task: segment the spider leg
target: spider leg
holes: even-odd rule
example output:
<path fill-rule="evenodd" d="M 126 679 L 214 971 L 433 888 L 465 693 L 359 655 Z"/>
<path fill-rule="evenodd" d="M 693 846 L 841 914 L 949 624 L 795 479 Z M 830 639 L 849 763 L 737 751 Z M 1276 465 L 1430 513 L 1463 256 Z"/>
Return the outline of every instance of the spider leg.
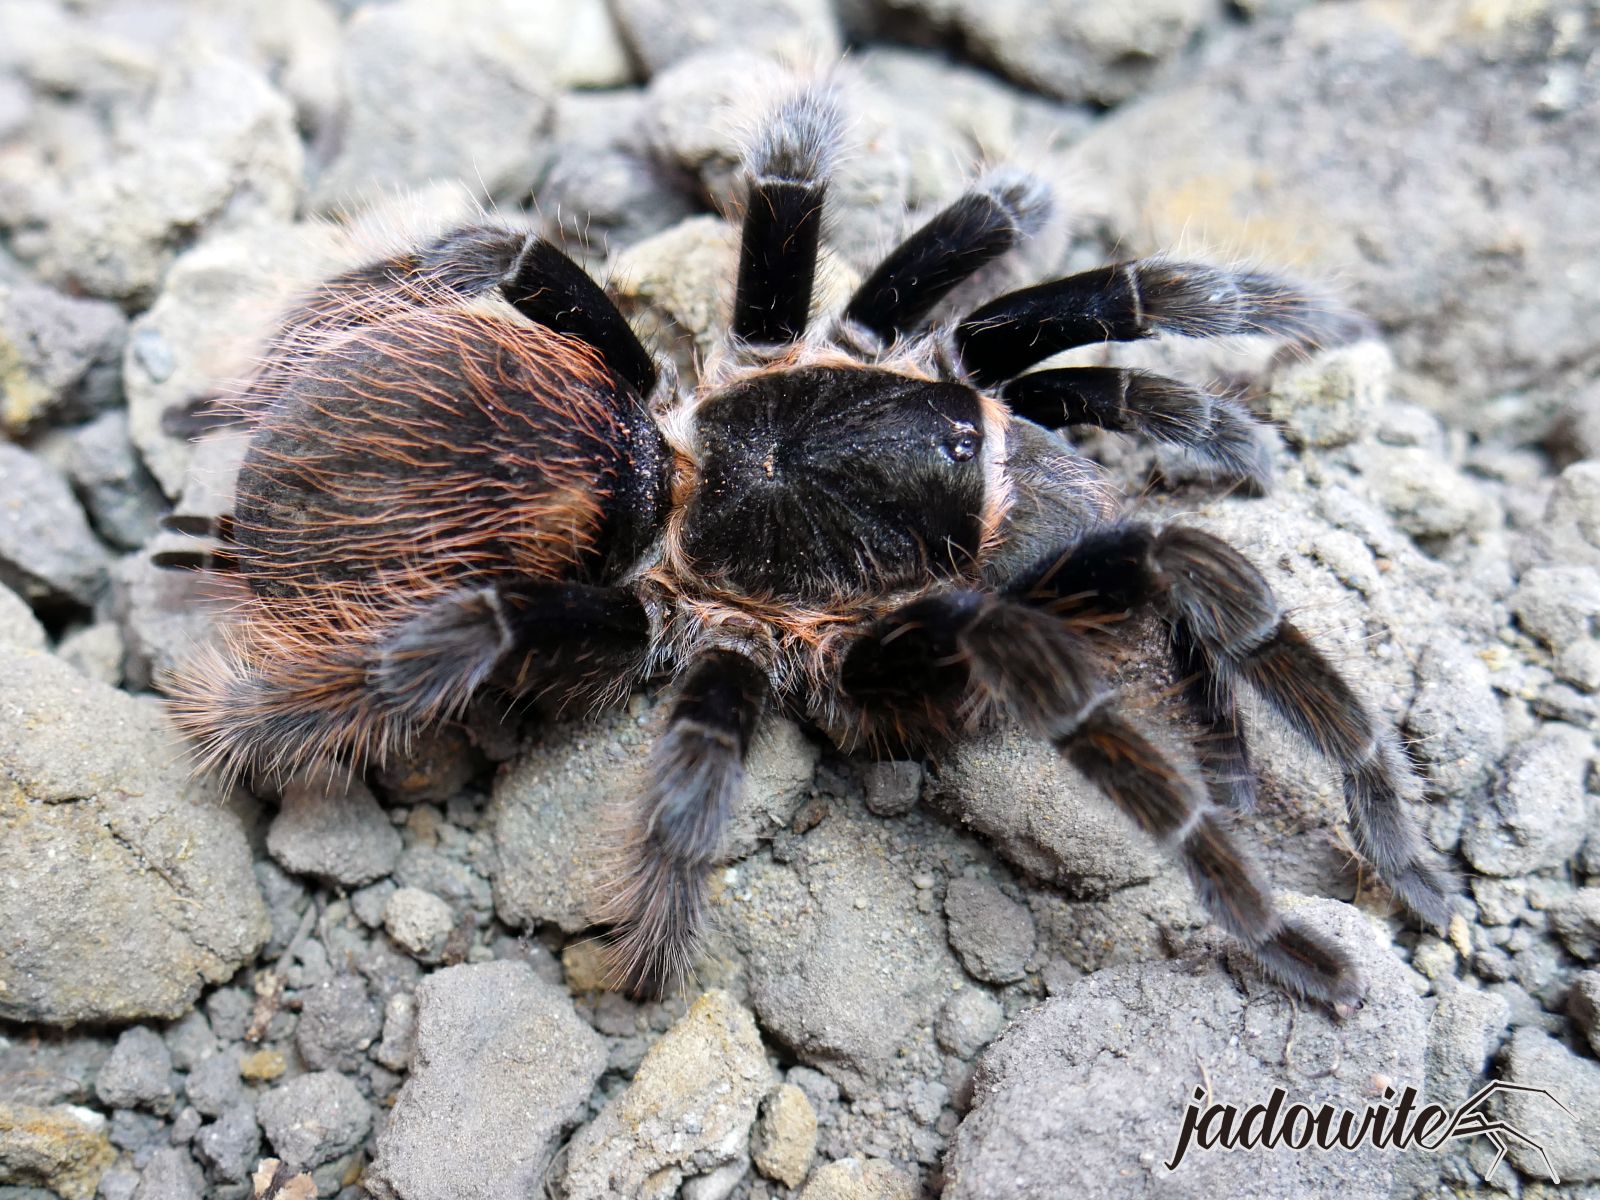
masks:
<path fill-rule="evenodd" d="M 505 298 L 527 319 L 582 341 L 599 351 L 610 370 L 642 397 L 649 397 L 659 376 L 656 366 L 621 313 L 599 285 L 578 264 L 547 240 L 533 236 L 523 245 L 499 283 Z"/>
<path fill-rule="evenodd" d="M 566 583 L 528 581 L 514 585 L 467 587 L 441 595 L 384 634 L 373 651 L 367 677 L 388 711 L 420 725 L 457 712 L 477 690 L 493 679 L 504 679 L 514 690 L 525 691 L 531 678 L 565 682 L 578 675 L 609 682 L 627 676 L 644 655 L 650 631 L 649 619 L 636 597 L 623 589 Z"/>
<path fill-rule="evenodd" d="M 1181 861 L 1201 902 L 1215 922 L 1246 945 L 1264 970 L 1293 992 L 1338 1006 L 1358 1004 L 1365 987 L 1354 965 L 1340 949 L 1293 925 L 1278 913 L 1256 868 L 1232 841 L 1215 809 L 1181 766 L 1116 711 L 1111 690 L 1101 681 L 1091 647 L 1054 616 L 1011 599 L 977 592 L 946 592 L 917 600 L 885 618 L 847 654 L 840 679 L 845 694 L 870 705 L 883 705 L 900 688 L 917 686 L 917 679 L 897 674 L 918 659 L 939 679 L 959 670 L 1042 737 L 1046 738 L 1144 832 L 1165 844 Z"/>
<path fill-rule="evenodd" d="M 1035 177 L 1014 169 L 998 169 L 988 173 L 891 252 L 855 292 L 845 312 L 845 321 L 866 329 L 887 343 L 915 329 L 951 290 L 1006 253 L 1039 228 L 1048 217 L 1052 202 L 1047 187 Z"/>
<path fill-rule="evenodd" d="M 750 181 L 741 235 L 741 247 L 731 332 L 739 342 L 762 346 L 785 346 L 798 340 L 805 331 L 810 312 L 828 173 L 841 135 L 841 117 L 830 95 L 814 89 L 795 92 L 777 105 L 746 152 L 745 169 Z"/>
<path fill-rule="evenodd" d="M 701 653 L 683 679 L 665 731 L 652 752 L 647 783 L 634 812 L 619 879 L 598 910 L 596 918 L 612 927 L 609 949 L 615 982 L 635 994 L 658 994 L 686 974 L 705 923 L 706 877 L 722 848 L 725 828 L 743 781 L 745 755 L 766 700 L 768 685 L 765 673 L 745 656 L 721 649 Z"/>
<path fill-rule="evenodd" d="M 1038 371 L 1024 374 L 1003 385 L 1000 393 L 1014 413 L 1053 430 L 1070 425 L 1087 425 L 1140 436 L 1184 450 L 1244 485 L 1253 494 L 1263 494 L 1271 486 L 1272 464 L 1263 426 L 1237 401 L 1211 394 L 1160 374 L 1121 368 L 1081 367 Z"/>
<path fill-rule="evenodd" d="M 169 686 L 178 723 L 198 743 L 202 758 L 233 768 L 283 776 L 305 767 L 325 767 L 365 756 L 380 760 L 402 748 L 418 731 L 459 711 L 477 689 L 516 662 L 516 650 L 537 664 L 543 651 L 553 672 L 570 665 L 574 647 L 581 647 L 591 673 L 611 669 L 614 678 L 635 672 L 647 649 L 649 623 L 638 601 L 624 590 L 532 582 L 512 588 L 465 588 L 440 596 L 363 642 L 292 627 L 265 642 L 258 640 L 205 649 Z"/>
<path fill-rule="evenodd" d="M 1365 703 L 1326 657 L 1284 615 L 1265 578 L 1237 550 L 1207 533 L 1177 525 L 1160 531 L 1128 523 L 1094 535 L 1058 558 L 1049 559 L 1008 587 L 1007 592 L 1045 605 L 1069 596 L 1115 612 L 1152 604 L 1168 619 L 1189 663 L 1200 667 L 1204 686 L 1219 689 L 1237 681 L 1250 687 L 1299 734 L 1342 772 L 1349 825 L 1357 848 L 1406 905 L 1431 925 L 1442 927 L 1453 913 L 1451 877 L 1405 810 L 1401 799 L 1419 786 L 1392 733 L 1375 722 Z"/>
<path fill-rule="evenodd" d="M 1128 341 L 1164 333 L 1203 338 L 1262 333 L 1306 345 L 1327 345 L 1351 339 L 1366 327 L 1360 320 L 1327 299 L 1271 274 L 1232 271 L 1199 264 L 1151 258 L 1111 265 L 1003 295 L 969 314 L 955 329 L 955 341 L 963 368 L 979 386 L 996 386 L 1060 351 L 1106 341 Z"/>

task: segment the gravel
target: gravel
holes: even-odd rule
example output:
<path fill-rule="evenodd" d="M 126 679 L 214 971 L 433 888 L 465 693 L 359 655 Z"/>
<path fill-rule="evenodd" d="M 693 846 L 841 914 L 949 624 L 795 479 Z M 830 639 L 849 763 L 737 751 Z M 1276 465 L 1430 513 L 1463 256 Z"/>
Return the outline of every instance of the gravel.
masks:
<path fill-rule="evenodd" d="M 14 0 L 0 19 L 0 1194 L 245 1200 L 264 1155 L 285 1161 L 283 1196 L 651 1196 L 747 1200 L 1130 1194 L 1432 1197 L 1480 1190 L 1495 1148 L 1479 1137 L 1427 1154 L 1202 1153 L 1163 1172 L 1193 1086 L 1248 1103 L 1276 1087 L 1358 1108 L 1391 1082 L 1451 1108 L 1496 1077 L 1547 1088 L 1579 1115 L 1593 1110 L 1599 1033 L 1600 426 L 1596 420 L 1595 25 L 1576 2 L 1429 6 L 1295 0 L 1130 0 L 1118 6 L 961 0 L 770 0 L 730 3 L 302 0 L 236 3 Z M 836 82 L 852 140 L 831 184 L 815 310 L 825 320 L 894 240 L 956 194 L 979 163 L 1015 161 L 1057 186 L 1059 221 L 947 303 L 957 313 L 998 290 L 1156 250 L 1298 272 L 1375 319 L 1371 335 L 1338 348 L 1275 355 L 1248 342 L 1088 347 L 1067 362 L 1161 369 L 1239 396 L 1266 423 L 1277 485 L 1266 499 L 1227 494 L 1181 458 L 1117 434 L 1072 431 L 1143 518 L 1191 522 L 1237 544 L 1405 746 L 1426 785 L 1406 801 L 1462 878 L 1459 914 L 1444 931 L 1419 931 L 1352 854 L 1340 780 L 1271 713 L 1246 704 L 1260 800 L 1234 824 L 1287 906 L 1350 946 L 1374 982 L 1368 1007 L 1341 1021 L 1287 998 L 1210 926 L 1181 870 L 1053 752 L 1000 719 L 923 758 L 887 745 L 850 759 L 778 714 L 764 722 L 712 885 L 712 923 L 693 981 L 660 1001 L 606 993 L 593 913 L 609 829 L 637 789 L 672 696 L 657 686 L 600 715 L 483 704 L 360 779 L 216 780 L 195 772 L 152 695 L 232 600 L 212 579 L 154 568 L 149 554 L 193 544 L 159 517 L 228 512 L 242 437 L 194 417 L 247 379 L 277 312 L 308 283 L 488 212 L 556 235 L 608 283 L 639 331 L 693 381 L 725 332 L 743 194 L 735 169 L 750 100 L 820 70 Z M 1123 621 L 1106 673 L 1130 719 L 1184 752 L 1158 623 Z M 1567 1189 L 1600 1183 L 1587 1135 L 1529 1092 L 1506 1109 L 1548 1149 Z M 1491 1185 L 1527 1197 L 1549 1187 L 1541 1160 L 1516 1144 Z"/>

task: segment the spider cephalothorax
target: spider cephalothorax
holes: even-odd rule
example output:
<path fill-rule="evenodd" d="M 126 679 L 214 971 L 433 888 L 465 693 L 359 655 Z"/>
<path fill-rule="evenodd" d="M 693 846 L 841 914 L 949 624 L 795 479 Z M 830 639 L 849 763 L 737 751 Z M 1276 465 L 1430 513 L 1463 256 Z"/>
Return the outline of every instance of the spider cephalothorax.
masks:
<path fill-rule="evenodd" d="M 1208 911 L 1290 989 L 1336 1004 L 1356 1002 L 1364 986 L 1338 948 L 1286 922 L 1226 831 L 1222 810 L 1249 808 L 1255 787 L 1234 693 L 1248 687 L 1342 771 L 1355 843 L 1411 909 L 1436 924 L 1449 916 L 1448 877 L 1401 806 L 1417 784 L 1395 741 L 1323 655 L 1284 617 L 1262 575 L 1235 549 L 1192 528 L 1152 526 L 1120 516 L 1097 469 L 1052 430 L 1083 424 L 1140 435 L 1189 451 L 1247 490 L 1265 490 L 1269 465 L 1257 425 L 1239 404 L 1160 376 L 1116 367 L 1029 369 L 1069 347 L 1166 333 L 1202 337 L 1256 332 L 1306 344 L 1344 332 L 1337 311 L 1278 278 L 1165 260 L 1130 261 L 1003 295 L 962 317 L 931 319 L 951 291 L 1024 240 L 1048 211 L 1048 191 L 1020 171 L 992 170 L 890 254 L 831 323 L 813 321 L 811 296 L 836 116 L 827 94 L 806 89 L 778 104 L 748 153 L 749 184 L 729 345 L 690 392 L 656 364 L 599 286 L 549 242 L 493 225 L 469 227 L 328 281 L 287 315 L 242 406 L 252 432 L 231 515 L 210 527 L 179 517 L 179 529 L 217 535 L 214 551 L 164 560 L 231 571 L 246 594 L 222 647 L 201 657 L 174 685 L 180 719 L 209 755 L 233 769 L 279 771 L 383 757 L 456 712 L 480 689 L 613 699 L 651 676 L 671 676 L 677 695 L 633 819 L 626 861 L 604 905 L 627 982 L 654 988 L 688 965 L 747 746 L 765 711 L 788 711 L 848 744 L 870 740 L 916 748 L 960 735 L 973 712 L 996 706 L 1050 741 L 1137 823 L 1179 855 Z M 1141 609 L 1159 616 L 1196 725 L 1195 763 L 1170 753 L 1121 714 L 1086 630 Z"/>

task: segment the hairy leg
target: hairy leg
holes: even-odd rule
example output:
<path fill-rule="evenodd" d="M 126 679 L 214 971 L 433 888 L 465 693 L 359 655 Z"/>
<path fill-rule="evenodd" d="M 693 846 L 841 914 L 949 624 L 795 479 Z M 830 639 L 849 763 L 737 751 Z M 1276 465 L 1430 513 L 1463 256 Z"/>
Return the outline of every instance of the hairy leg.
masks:
<path fill-rule="evenodd" d="M 1155 373 L 1121 368 L 1082 367 L 1038 371 L 1022 375 L 1001 387 L 1001 394 L 1015 414 L 1051 429 L 1083 424 L 1142 437 L 1187 451 L 1208 466 L 1238 482 L 1252 494 L 1265 494 L 1272 481 L 1272 465 L 1263 428 L 1242 404 Z"/>
<path fill-rule="evenodd" d="M 1107 266 L 1001 296 L 971 313 L 956 327 L 955 340 L 963 368 L 979 386 L 996 386 L 1060 351 L 1107 341 L 1128 341 L 1163 333 L 1202 338 L 1261 333 L 1306 345 L 1332 344 L 1351 339 L 1366 328 L 1360 320 L 1325 298 L 1278 277 L 1262 273 L 1229 271 L 1199 264 L 1152 258 Z"/>
<path fill-rule="evenodd" d="M 749 180 L 731 333 L 738 341 L 757 346 L 784 346 L 801 338 L 808 322 L 816 269 L 827 180 L 841 136 L 841 118 L 830 96 L 821 90 L 799 90 L 774 107 L 745 153 L 745 169 Z"/>
<path fill-rule="evenodd" d="M 949 592 L 913 602 L 885 619 L 847 655 L 842 677 L 843 691 L 860 702 L 883 704 L 896 689 L 895 680 L 906 664 L 919 657 L 936 673 L 964 669 L 974 684 L 1053 745 L 1147 834 L 1164 844 L 1181 861 L 1201 902 L 1214 921 L 1246 945 L 1265 970 L 1293 992 L 1339 1006 L 1358 1004 L 1365 985 L 1344 952 L 1290 923 L 1278 913 L 1257 870 L 1232 841 L 1221 816 L 1189 773 L 1121 715 L 1097 672 L 1091 648 L 1054 616 L 1011 599 L 975 592 Z"/>
<path fill-rule="evenodd" d="M 1235 549 L 1207 533 L 1177 525 L 1161 530 L 1133 523 L 1110 528 L 1045 561 L 1009 586 L 1008 593 L 1041 605 L 1071 600 L 1113 611 L 1153 605 L 1170 621 L 1180 654 L 1200 670 L 1200 681 L 1222 705 L 1217 714 L 1236 729 L 1237 718 L 1224 688 L 1241 683 L 1259 694 L 1284 720 L 1341 771 L 1351 831 L 1357 848 L 1406 905 L 1435 928 L 1445 926 L 1453 911 L 1454 881 L 1403 806 L 1421 789 L 1392 732 L 1378 725 L 1364 702 L 1332 664 L 1285 615 L 1262 574 Z M 1221 743 L 1224 754 L 1236 754 L 1225 736 Z"/>
<path fill-rule="evenodd" d="M 845 312 L 845 321 L 866 330 L 885 342 L 915 330 L 933 308 L 954 288 L 1009 251 L 1047 221 L 1052 202 L 1045 184 L 1020 170 L 1000 169 L 989 172 L 891 252 L 855 292 Z"/>
<path fill-rule="evenodd" d="M 612 929 L 609 951 L 615 983 L 636 994 L 658 994 L 688 973 L 705 921 L 706 877 L 722 849 L 726 824 L 743 782 L 744 759 L 767 696 L 767 677 L 755 663 L 729 650 L 703 652 L 684 675 L 665 730 L 652 753 L 647 781 L 626 834 L 620 871 L 595 916 Z"/>

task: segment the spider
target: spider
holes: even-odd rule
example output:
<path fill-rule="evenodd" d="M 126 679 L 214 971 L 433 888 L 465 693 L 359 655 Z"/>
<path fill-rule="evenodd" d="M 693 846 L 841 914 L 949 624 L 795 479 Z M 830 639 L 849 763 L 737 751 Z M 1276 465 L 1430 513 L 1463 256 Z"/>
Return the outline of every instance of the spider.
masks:
<path fill-rule="evenodd" d="M 1091 425 L 1179 447 L 1254 491 L 1265 491 L 1271 471 L 1260 428 L 1241 404 L 1157 374 L 1115 367 L 1033 368 L 1068 348 L 1149 337 L 1263 334 L 1305 345 L 1339 336 L 1349 317 L 1281 278 L 1159 258 L 1121 262 L 1002 295 L 959 317 L 937 319 L 940 303 L 1038 230 L 1052 204 L 1047 187 L 1018 169 L 992 168 L 882 260 L 832 322 L 814 323 L 812 303 L 826 190 L 843 123 L 827 87 L 802 86 L 781 97 L 745 149 L 746 196 L 730 336 L 691 389 L 648 353 L 602 288 L 548 240 L 486 222 L 330 279 L 286 314 L 241 405 L 251 433 L 229 517 L 172 519 L 174 529 L 216 538 L 214 550 L 158 555 L 163 565 L 225 570 L 245 595 L 220 645 L 199 656 L 173 683 L 175 714 L 209 761 L 242 772 L 383 760 L 489 687 L 586 703 L 617 699 L 649 678 L 670 677 L 676 693 L 632 813 L 623 864 L 603 904 L 620 982 L 638 993 L 658 992 L 693 964 L 708 888 L 754 730 L 769 711 L 806 719 L 841 744 L 926 748 L 961 736 L 976 712 L 1002 711 L 1051 743 L 1129 817 L 1180 859 L 1206 912 L 1288 991 L 1338 1007 L 1359 1005 L 1365 982 L 1340 947 L 1283 917 L 1227 826 L 1254 798 L 1255 780 L 1238 713 L 1241 688 L 1251 690 L 1341 772 L 1354 843 L 1403 902 L 1434 925 L 1450 916 L 1450 877 L 1402 806 L 1418 784 L 1395 739 L 1329 661 L 1283 613 L 1261 573 L 1235 548 L 1192 527 L 1155 525 L 1120 514 L 1102 472 L 1057 431 Z M 1192 756 L 1174 752 L 1125 716 L 1104 674 L 1096 628 L 1140 611 L 1157 614 L 1197 729 Z"/>

